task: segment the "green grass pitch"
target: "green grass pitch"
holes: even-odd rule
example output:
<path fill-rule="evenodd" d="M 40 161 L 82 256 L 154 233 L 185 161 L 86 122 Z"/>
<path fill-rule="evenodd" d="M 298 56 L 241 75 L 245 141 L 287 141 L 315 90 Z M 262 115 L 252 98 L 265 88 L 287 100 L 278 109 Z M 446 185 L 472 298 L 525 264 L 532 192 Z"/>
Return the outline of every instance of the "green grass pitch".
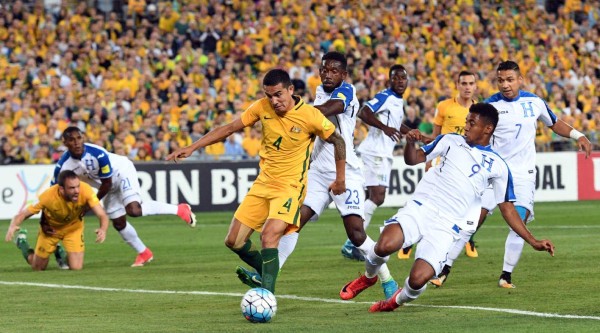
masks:
<path fill-rule="evenodd" d="M 0 242 L 0 332 L 338 332 L 585 332 L 598 332 L 600 328 L 600 287 L 595 279 L 600 274 L 600 205 L 596 202 L 536 203 L 536 219 L 529 227 L 537 238 L 550 238 L 557 245 L 554 259 L 546 253 L 537 252 L 527 245 L 513 276 L 517 289 L 507 290 L 498 288 L 496 284 L 502 265 L 505 239 L 508 228 L 498 212 L 491 217 L 476 236 L 479 258 L 471 259 L 463 255 L 458 259 L 446 285 L 438 289 L 430 286 L 418 300 L 392 313 L 368 313 L 369 304 L 384 297 L 379 284 L 362 293 L 352 302 L 339 302 L 339 288 L 365 270 L 362 263 L 341 258 L 340 248 L 346 237 L 337 211 L 327 211 L 320 222 L 309 224 L 301 234 L 298 246 L 277 280 L 278 311 L 271 323 L 251 324 L 242 317 L 240 310 L 241 297 L 248 288 L 237 280 L 234 268 L 242 262 L 223 245 L 232 212 L 198 214 L 198 227 L 192 230 L 175 217 L 153 217 L 130 219 L 145 243 L 154 251 L 155 260 L 145 267 L 131 269 L 135 254 L 112 228 L 104 244 L 95 244 L 93 231 L 97 224 L 95 217 L 87 217 L 85 266 L 81 272 L 59 271 L 53 258 L 46 272 L 32 272 L 13 243 Z M 402 284 L 413 261 L 398 260 L 394 253 L 388 263 L 393 276 Z M 377 210 L 368 231 L 372 238 L 377 239 L 378 226 L 397 210 L 387 208 Z M 34 242 L 38 222 L 32 219 L 23 223 L 30 233 L 30 242 Z M 4 233 L 9 221 L 0 221 Z"/>

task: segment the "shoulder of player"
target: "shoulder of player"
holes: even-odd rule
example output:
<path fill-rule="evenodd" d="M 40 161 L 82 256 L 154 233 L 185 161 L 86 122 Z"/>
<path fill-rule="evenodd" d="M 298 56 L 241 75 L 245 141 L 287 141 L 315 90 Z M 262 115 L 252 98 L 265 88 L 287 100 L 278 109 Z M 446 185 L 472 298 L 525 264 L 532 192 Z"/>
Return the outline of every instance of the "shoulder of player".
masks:
<path fill-rule="evenodd" d="M 94 144 L 88 143 L 84 143 L 85 149 L 85 153 L 89 153 L 92 156 L 96 158 L 100 158 L 106 156 L 108 156 L 108 151 L 104 148 L 100 146 Z"/>
<path fill-rule="evenodd" d="M 60 185 L 56 184 L 51 186 L 40 194 L 38 197 L 40 204 L 43 206 L 56 199 L 57 196 L 59 196 L 58 191 L 59 186 Z"/>

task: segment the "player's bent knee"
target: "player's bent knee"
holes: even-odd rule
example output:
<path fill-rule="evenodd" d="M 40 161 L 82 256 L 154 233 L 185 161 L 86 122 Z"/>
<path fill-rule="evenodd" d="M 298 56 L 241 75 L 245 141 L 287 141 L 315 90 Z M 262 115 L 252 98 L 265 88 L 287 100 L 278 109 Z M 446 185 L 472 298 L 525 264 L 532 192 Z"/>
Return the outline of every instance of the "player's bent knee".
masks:
<path fill-rule="evenodd" d="M 139 202 L 130 202 L 126 207 L 126 212 L 128 216 L 135 217 L 139 217 L 143 214 L 141 206 Z"/>
<path fill-rule="evenodd" d="M 127 222 L 124 216 L 112 220 L 112 224 L 114 228 L 118 231 L 119 231 L 123 230 L 126 226 Z"/>

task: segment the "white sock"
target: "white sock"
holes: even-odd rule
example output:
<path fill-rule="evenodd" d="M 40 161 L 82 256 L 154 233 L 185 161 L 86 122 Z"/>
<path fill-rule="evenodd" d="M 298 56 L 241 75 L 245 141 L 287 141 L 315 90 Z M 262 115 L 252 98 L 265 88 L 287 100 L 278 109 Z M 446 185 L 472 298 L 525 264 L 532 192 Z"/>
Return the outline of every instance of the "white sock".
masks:
<path fill-rule="evenodd" d="M 512 272 L 514 268 L 517 264 L 520 258 L 524 245 L 524 240 L 519 236 L 511 229 L 505 243 L 505 250 L 503 270 L 507 272 Z"/>
<path fill-rule="evenodd" d="M 288 258 L 293 252 L 298 241 L 299 233 L 295 232 L 290 234 L 285 235 L 280 239 L 278 247 L 279 267 L 281 269 Z"/>
<path fill-rule="evenodd" d="M 373 215 L 378 206 L 372 201 L 368 198 L 365 203 L 364 212 L 365 217 L 363 223 L 364 228 L 366 231 L 371 221 Z"/>
<path fill-rule="evenodd" d="M 462 252 L 463 249 L 465 245 L 469 240 L 473 233 L 469 232 L 464 232 L 466 231 L 462 230 L 460 232 L 460 239 L 456 241 L 451 249 L 448 254 L 448 257 L 445 263 L 445 265 L 452 266 L 454 261 L 455 261 Z"/>
<path fill-rule="evenodd" d="M 426 289 L 427 288 L 427 284 L 426 284 L 420 289 L 416 290 L 411 288 L 409 284 L 409 278 L 406 278 L 402 291 L 397 295 L 396 299 L 396 303 L 401 305 L 412 301 L 419 297 Z"/>
<path fill-rule="evenodd" d="M 167 214 L 170 215 L 177 215 L 178 207 L 177 205 L 171 204 L 155 201 L 148 201 L 141 204 L 142 210 L 142 216 L 157 215 Z"/>
<path fill-rule="evenodd" d="M 139 238 L 135 229 L 129 222 L 126 222 L 126 227 L 119 232 L 124 241 L 130 245 L 137 253 L 141 253 L 145 251 L 146 247 L 140 238 Z"/>
<path fill-rule="evenodd" d="M 358 248 L 361 252 L 365 258 L 365 276 L 368 278 L 372 278 L 377 275 L 382 283 L 388 281 L 392 279 L 389 269 L 386 263 L 390 256 L 382 257 L 378 256 L 374 251 L 375 242 L 368 236 L 363 244 Z"/>

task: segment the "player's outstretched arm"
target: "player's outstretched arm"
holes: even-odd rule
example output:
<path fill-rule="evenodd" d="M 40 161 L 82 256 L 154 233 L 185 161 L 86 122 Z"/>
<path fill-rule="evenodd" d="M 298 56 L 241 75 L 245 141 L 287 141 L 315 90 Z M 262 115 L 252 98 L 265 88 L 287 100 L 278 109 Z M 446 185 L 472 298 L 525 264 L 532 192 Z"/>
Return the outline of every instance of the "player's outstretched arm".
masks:
<path fill-rule="evenodd" d="M 555 133 L 566 138 L 571 138 L 577 141 L 578 146 L 580 151 L 586 152 L 584 153 L 587 159 L 591 153 L 592 149 L 592 145 L 588 138 L 582 133 L 578 131 L 568 124 L 561 120 L 558 120 L 551 128 Z"/>
<path fill-rule="evenodd" d="M 325 141 L 329 143 L 334 145 L 334 155 L 336 166 L 336 178 L 329 188 L 335 195 L 340 195 L 346 191 L 345 182 L 345 175 L 346 149 L 344 140 L 338 132 L 333 132 Z"/>
<path fill-rule="evenodd" d="M 30 213 L 26 208 L 19 213 L 15 216 L 12 219 L 5 237 L 5 241 L 8 242 L 12 241 L 14 235 L 20 228 L 21 223 L 25 220 L 33 215 L 34 214 Z"/>
<path fill-rule="evenodd" d="M 359 111 L 358 116 L 363 122 L 369 125 L 377 128 L 384 132 L 388 136 L 393 140 L 398 142 L 402 137 L 400 130 L 392 127 L 387 126 L 380 121 L 375 115 L 369 106 L 363 105 Z"/>
<path fill-rule="evenodd" d="M 177 162 L 177 159 L 181 159 L 189 157 L 195 150 L 202 148 L 223 140 L 232 134 L 240 130 L 245 127 L 245 126 L 240 118 L 238 118 L 230 123 L 212 130 L 204 136 L 196 141 L 190 145 L 182 148 L 177 149 L 165 158 L 167 161 L 172 160 Z"/>
<path fill-rule="evenodd" d="M 426 161 L 425 153 L 420 149 L 416 149 L 415 142 L 422 140 L 422 135 L 420 131 L 414 129 L 406 133 L 406 145 L 404 151 L 404 160 L 407 165 L 415 165 Z"/>
<path fill-rule="evenodd" d="M 96 236 L 96 242 L 99 243 L 103 243 L 106 237 L 108 227 L 109 223 L 108 217 L 105 211 L 100 204 L 96 205 L 90 208 L 98 218 L 100 226 L 99 228 L 95 230 Z"/>
<path fill-rule="evenodd" d="M 541 251 L 545 251 L 549 252 L 551 256 L 554 256 L 554 247 L 553 243 L 549 240 L 537 240 L 530 232 L 527 228 L 525 224 L 521 219 L 512 202 L 504 202 L 498 205 L 501 212 L 506 222 L 511 228 L 514 231 L 536 250 Z"/>

